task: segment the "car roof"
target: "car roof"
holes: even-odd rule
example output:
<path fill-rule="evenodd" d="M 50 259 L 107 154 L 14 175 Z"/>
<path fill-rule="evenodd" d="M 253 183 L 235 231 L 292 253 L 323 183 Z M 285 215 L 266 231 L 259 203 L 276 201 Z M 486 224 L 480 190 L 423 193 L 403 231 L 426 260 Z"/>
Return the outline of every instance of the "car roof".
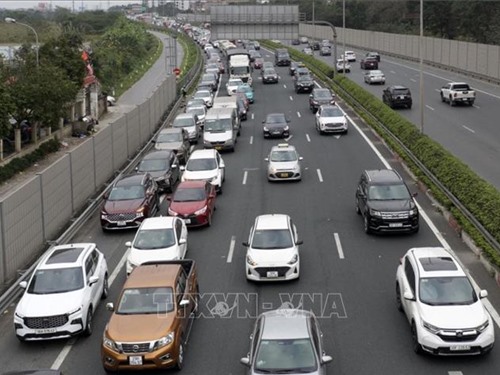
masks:
<path fill-rule="evenodd" d="M 418 248 L 411 248 L 408 252 L 413 258 L 418 268 L 419 274 L 421 278 L 430 277 L 460 277 L 467 276 L 465 272 L 458 263 L 450 252 L 441 247 L 422 247 Z"/>
<path fill-rule="evenodd" d="M 174 122 L 176 119 L 189 118 L 194 119 L 194 114 L 190 113 L 181 113 L 179 114 L 175 117 Z"/>
<path fill-rule="evenodd" d="M 267 312 L 261 314 L 263 321 L 262 333 L 261 338 L 266 340 L 281 339 L 292 339 L 309 338 L 310 336 L 308 323 L 312 313 L 304 310 L 292 309 L 280 309 Z"/>
<path fill-rule="evenodd" d="M 376 170 L 365 170 L 365 174 L 366 174 L 370 182 L 377 183 L 384 183 L 403 182 L 401 177 L 395 170 L 389 169 L 378 169 Z"/>
<path fill-rule="evenodd" d="M 326 88 L 314 88 L 313 91 L 314 93 L 327 92 L 331 94 L 331 90 Z"/>
<path fill-rule="evenodd" d="M 341 111 L 340 108 L 335 105 L 327 104 L 323 104 L 325 105 L 321 105 L 320 108 L 322 111 L 326 109 L 334 108 L 339 110 L 340 111 Z"/>
<path fill-rule="evenodd" d="M 175 281 L 181 268 L 181 264 L 165 264 L 160 263 L 156 264 L 152 264 L 142 265 L 135 267 L 123 286 L 123 289 L 147 287 L 175 287 Z"/>
<path fill-rule="evenodd" d="M 164 128 L 158 133 L 160 134 L 177 133 L 182 133 L 184 130 L 181 128 Z"/>
<path fill-rule="evenodd" d="M 392 85 L 394 86 L 390 86 L 389 88 L 395 90 L 407 90 L 409 89 L 405 86 L 399 85 Z"/>
<path fill-rule="evenodd" d="M 176 153 L 172 150 L 156 150 L 150 152 L 143 157 L 142 160 L 149 160 L 164 159 L 168 159 L 172 156 L 170 155 Z"/>
<path fill-rule="evenodd" d="M 169 216 L 160 216 L 158 217 L 152 217 L 144 219 L 139 229 L 140 230 L 150 230 L 159 229 L 172 228 L 174 223 L 175 217 Z"/>
<path fill-rule="evenodd" d="M 189 158 L 190 159 L 198 159 L 215 158 L 216 152 L 216 150 L 214 149 L 200 149 L 192 152 Z"/>
<path fill-rule="evenodd" d="M 296 151 L 296 150 L 295 146 L 287 144 L 288 143 L 282 143 L 277 145 L 276 145 L 271 148 L 271 152 L 276 151 L 281 151 L 285 150 L 290 151 Z"/>
<path fill-rule="evenodd" d="M 285 229 L 289 228 L 289 216 L 284 214 L 265 214 L 258 216 L 255 220 L 255 229 L 267 230 L 270 229 Z"/>
<path fill-rule="evenodd" d="M 55 246 L 44 258 L 37 268 L 41 269 L 54 268 L 68 267 L 81 266 L 83 263 L 83 259 L 87 253 L 96 248 L 96 243 L 74 243 L 72 244 L 67 244 Z"/>

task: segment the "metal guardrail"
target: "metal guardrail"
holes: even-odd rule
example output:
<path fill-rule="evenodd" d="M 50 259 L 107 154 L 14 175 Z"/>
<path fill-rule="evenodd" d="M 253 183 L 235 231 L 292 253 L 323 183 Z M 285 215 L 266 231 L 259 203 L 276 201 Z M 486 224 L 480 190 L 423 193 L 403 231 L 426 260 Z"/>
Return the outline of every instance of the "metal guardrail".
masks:
<path fill-rule="evenodd" d="M 114 183 L 124 175 L 130 173 L 138 162 L 144 155 L 148 151 L 152 148 L 152 141 L 163 128 L 169 124 L 183 103 L 183 98 L 178 96 L 177 100 L 162 124 L 152 137 L 138 152 L 134 158 L 129 160 L 128 164 L 122 169 L 116 172 L 116 176 L 96 197 L 89 200 L 89 204 L 85 209 L 61 235 L 61 236 L 54 241 L 48 242 L 49 248 L 38 258 L 40 259 L 55 246 L 67 243 L 75 236 L 100 207 L 104 196 Z M 23 290 L 19 287 L 19 283 L 23 281 L 27 281 L 40 261 L 37 261 L 23 272 L 21 276 L 0 296 L 0 312 L 4 311 L 22 294 Z M 190 87 L 195 83 L 203 67 L 203 59 L 199 59 L 194 67 L 186 77 L 185 86 Z"/>

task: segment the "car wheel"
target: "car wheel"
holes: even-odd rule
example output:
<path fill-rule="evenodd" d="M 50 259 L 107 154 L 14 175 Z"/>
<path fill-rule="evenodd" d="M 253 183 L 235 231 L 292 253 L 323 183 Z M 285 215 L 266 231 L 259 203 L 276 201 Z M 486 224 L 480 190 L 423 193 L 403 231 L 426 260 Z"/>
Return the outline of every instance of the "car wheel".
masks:
<path fill-rule="evenodd" d="M 361 214 L 361 210 L 360 210 L 357 198 L 356 197 L 355 204 L 355 212 L 359 215 Z"/>
<path fill-rule="evenodd" d="M 454 103 L 451 97 L 449 99 L 449 104 L 450 106 L 454 106 Z"/>
<path fill-rule="evenodd" d="M 364 230 L 366 234 L 370 234 L 371 232 L 371 230 L 369 226 L 369 222 L 368 215 L 365 214 L 364 217 Z"/>
<path fill-rule="evenodd" d="M 471 100 L 469 103 L 470 106 L 473 106 L 474 104 L 474 100 Z"/>
<path fill-rule="evenodd" d="M 398 283 L 396 283 L 396 306 L 398 310 L 402 312 L 403 310 L 403 308 L 401 300 L 401 293 L 400 288 Z"/>
<path fill-rule="evenodd" d="M 17 335 L 16 336 L 16 337 L 19 341 L 23 343 L 27 341 L 25 340 L 24 337 Z"/>
<path fill-rule="evenodd" d="M 85 336 L 89 336 L 91 335 L 93 330 L 92 321 L 93 315 L 92 310 L 92 306 L 89 306 L 89 307 L 87 315 L 86 323 L 85 327 L 84 332 L 83 332 Z"/>
<path fill-rule="evenodd" d="M 212 224 L 212 213 L 209 213 L 207 219 L 207 227 L 210 227 Z"/>
<path fill-rule="evenodd" d="M 108 297 L 109 293 L 108 275 L 107 272 L 104 277 L 103 286 L 101 297 L 101 299 L 105 299 Z"/>
<path fill-rule="evenodd" d="M 178 352 L 178 356 L 176 364 L 176 368 L 177 370 L 181 370 L 183 369 L 184 355 L 184 349 L 182 341 L 179 345 Z"/>
<path fill-rule="evenodd" d="M 441 98 L 441 101 L 444 102 L 445 102 L 445 99 L 443 93 L 440 94 Z"/>
<path fill-rule="evenodd" d="M 412 104 L 410 104 L 406 107 L 409 109 L 411 109 L 412 108 Z"/>
<path fill-rule="evenodd" d="M 413 349 L 416 354 L 422 354 L 423 352 L 422 346 L 420 344 L 418 340 L 418 335 L 416 327 L 415 322 L 412 322 L 411 330 L 412 338 L 412 343 Z"/>

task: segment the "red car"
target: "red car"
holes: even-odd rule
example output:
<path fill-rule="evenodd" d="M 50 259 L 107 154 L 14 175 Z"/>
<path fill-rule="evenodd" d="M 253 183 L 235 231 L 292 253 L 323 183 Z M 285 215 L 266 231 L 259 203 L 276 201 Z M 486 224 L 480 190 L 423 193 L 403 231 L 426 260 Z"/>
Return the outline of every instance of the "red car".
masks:
<path fill-rule="evenodd" d="M 168 214 L 172 216 L 177 216 L 185 220 L 186 225 L 191 227 L 200 226 L 210 226 L 212 221 L 212 216 L 215 210 L 216 191 L 214 185 L 206 181 L 199 181 L 189 181 L 181 182 L 177 187 L 173 195 L 169 198 L 170 202 L 168 210 Z"/>
<path fill-rule="evenodd" d="M 377 57 L 366 57 L 360 61 L 360 68 L 363 69 L 378 69 L 378 60 L 375 58 Z"/>
<path fill-rule="evenodd" d="M 246 109 L 248 112 L 250 105 L 250 103 L 245 93 L 241 92 L 236 92 L 235 94 L 239 100 L 240 98 L 244 103 Z"/>
<path fill-rule="evenodd" d="M 255 58 L 254 63 L 253 62 L 254 69 L 262 69 L 263 64 L 264 62 L 263 58 Z"/>

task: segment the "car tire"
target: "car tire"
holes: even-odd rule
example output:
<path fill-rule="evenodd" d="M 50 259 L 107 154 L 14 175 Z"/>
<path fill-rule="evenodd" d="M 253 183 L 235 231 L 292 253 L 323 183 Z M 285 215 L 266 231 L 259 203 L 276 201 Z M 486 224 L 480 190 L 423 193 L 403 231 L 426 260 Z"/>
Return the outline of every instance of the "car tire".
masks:
<path fill-rule="evenodd" d="M 412 108 L 412 104 L 410 104 L 406 107 L 409 109 L 411 109 Z"/>
<path fill-rule="evenodd" d="M 441 101 L 444 102 L 446 101 L 444 96 L 442 92 L 440 93 Z"/>
<path fill-rule="evenodd" d="M 368 215 L 365 214 L 363 218 L 364 230 L 366 234 L 371 234 L 372 232 L 372 231 L 369 226 L 369 222 Z"/>
<path fill-rule="evenodd" d="M 355 200 L 355 210 L 356 214 L 361 215 L 361 210 L 360 210 L 357 198 Z"/>
<path fill-rule="evenodd" d="M 93 317 L 92 306 L 90 305 L 88 310 L 86 322 L 85 327 L 83 332 L 85 336 L 91 336 L 93 330 L 92 321 Z"/>
<path fill-rule="evenodd" d="M 454 102 L 450 96 L 449 100 L 449 104 L 450 106 L 454 106 Z"/>
<path fill-rule="evenodd" d="M 212 223 L 212 213 L 209 213 L 207 219 L 207 227 L 211 227 Z"/>
<path fill-rule="evenodd" d="M 184 357 L 184 346 L 182 342 L 179 344 L 178 353 L 178 357 L 176 362 L 175 369 L 179 371 L 183 369 Z M 182 338 L 181 339 L 182 341 Z"/>
<path fill-rule="evenodd" d="M 108 278 L 108 274 L 106 273 L 104 277 L 103 286 L 101 297 L 101 299 L 105 299 L 108 297 L 109 293 L 109 287 Z"/>
<path fill-rule="evenodd" d="M 416 327 L 415 322 L 412 322 L 411 330 L 412 338 L 412 346 L 415 353 L 420 355 L 421 354 L 423 353 L 423 350 L 421 345 L 418 340 L 418 335 Z"/>
<path fill-rule="evenodd" d="M 396 307 L 398 311 L 403 312 L 403 307 L 401 299 L 401 293 L 400 288 L 398 283 L 396 283 Z"/>

